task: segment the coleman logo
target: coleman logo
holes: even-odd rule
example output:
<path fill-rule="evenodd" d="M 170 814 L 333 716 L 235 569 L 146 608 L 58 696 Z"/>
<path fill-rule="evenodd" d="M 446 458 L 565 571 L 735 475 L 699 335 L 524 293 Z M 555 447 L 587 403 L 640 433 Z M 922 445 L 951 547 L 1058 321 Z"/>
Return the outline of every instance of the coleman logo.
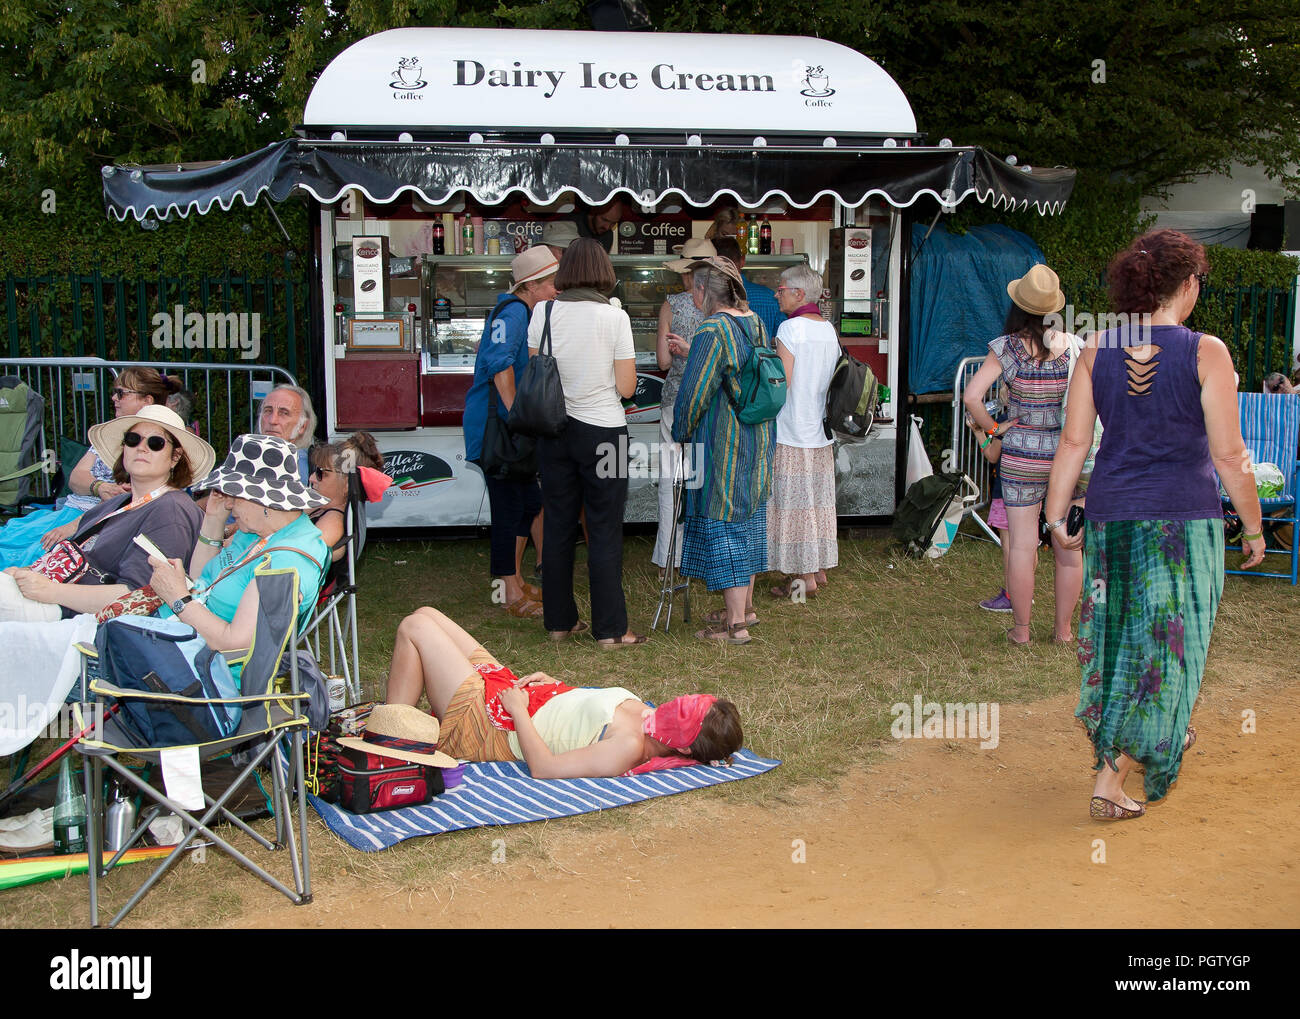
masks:
<path fill-rule="evenodd" d="M 392 73 L 392 79 L 389 84 L 394 90 L 414 90 L 424 88 L 428 83 L 422 79 L 422 68 L 418 57 L 409 57 L 399 58 L 397 67 Z"/>
<path fill-rule="evenodd" d="M 394 786 L 391 791 L 392 795 L 396 796 L 405 795 L 412 795 L 416 792 L 416 788 L 414 784 L 408 785 Z"/>
<path fill-rule="evenodd" d="M 384 470 L 394 481 L 388 493 L 409 492 L 438 483 L 453 480 L 452 468 L 442 459 L 432 454 L 421 451 L 407 450 L 398 450 L 385 454 Z"/>
<path fill-rule="evenodd" d="M 835 90 L 829 87 L 829 79 L 822 66 L 807 66 L 805 76 L 801 80 L 805 87 L 800 94 L 806 97 L 815 98 L 826 98 L 835 94 Z"/>

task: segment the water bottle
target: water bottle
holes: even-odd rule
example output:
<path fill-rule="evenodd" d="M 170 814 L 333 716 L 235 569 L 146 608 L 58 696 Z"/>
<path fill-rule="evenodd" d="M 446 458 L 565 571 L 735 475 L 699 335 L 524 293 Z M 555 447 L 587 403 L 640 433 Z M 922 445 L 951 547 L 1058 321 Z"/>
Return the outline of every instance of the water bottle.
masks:
<path fill-rule="evenodd" d="M 82 853 L 87 851 L 87 811 L 84 790 L 80 783 L 74 786 L 69 757 L 65 756 L 61 763 L 57 788 L 57 795 L 54 816 L 54 833 L 55 853 L 60 854 Z"/>
<path fill-rule="evenodd" d="M 128 838 L 134 829 L 136 818 L 136 812 L 133 800 L 127 796 L 121 780 L 114 778 L 106 810 L 105 831 L 105 849 L 115 852 L 125 846 Z"/>

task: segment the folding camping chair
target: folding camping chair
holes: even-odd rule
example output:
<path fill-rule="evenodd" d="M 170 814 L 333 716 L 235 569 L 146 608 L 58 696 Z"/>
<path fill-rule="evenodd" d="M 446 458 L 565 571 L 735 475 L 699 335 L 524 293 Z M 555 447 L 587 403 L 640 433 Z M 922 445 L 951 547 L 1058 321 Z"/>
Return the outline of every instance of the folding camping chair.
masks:
<path fill-rule="evenodd" d="M 118 721 L 99 710 L 93 734 L 78 741 L 76 749 L 83 755 L 87 810 L 87 843 L 90 854 L 89 885 L 91 926 L 99 926 L 98 882 L 143 835 L 152 821 L 167 809 L 182 820 L 184 837 L 107 925 L 116 926 L 144 897 L 200 835 L 299 906 L 311 902 L 305 788 L 303 777 L 303 742 L 307 726 L 295 654 L 290 653 L 290 690 L 275 691 L 275 675 L 286 649 L 294 649 L 298 600 L 298 575 L 290 569 L 257 568 L 254 578 L 259 593 L 259 610 L 253 647 L 227 656 L 245 662 L 240 677 L 242 721 L 235 735 L 197 746 L 202 761 L 242 747 L 251 759 L 215 800 L 205 792 L 206 812 L 197 817 L 119 761 L 118 755 L 128 755 L 158 765 L 164 753 L 186 747 L 138 747 Z M 150 804 L 121 848 L 105 864 L 101 823 L 105 766 L 123 778 Z M 275 842 L 267 840 L 225 806 L 264 761 L 269 763 L 273 784 L 271 800 L 275 819 Z M 235 825 L 267 851 L 288 846 L 294 886 L 292 890 L 216 833 L 211 826 L 219 819 Z M 204 700 L 115 688 L 97 673 L 96 648 L 82 644 L 83 664 L 82 689 L 102 698 L 163 700 L 200 707 Z M 298 815 L 296 831 L 292 802 L 295 789 Z"/>
<path fill-rule="evenodd" d="M 324 664 L 321 649 L 322 630 L 327 630 L 328 654 L 328 674 L 344 676 L 350 701 L 355 703 L 361 699 L 359 668 L 359 639 L 356 604 L 356 568 L 366 540 L 366 496 L 357 470 L 348 473 L 348 499 L 344 514 L 344 533 L 333 549 L 345 548 L 345 555 L 330 566 L 325 575 L 313 617 L 303 630 L 300 639 L 318 661 Z"/>
<path fill-rule="evenodd" d="M 1254 463 L 1274 463 L 1280 467 L 1285 480 L 1282 495 L 1275 498 L 1260 498 L 1264 522 L 1267 527 L 1290 525 L 1292 536 L 1289 548 L 1266 549 L 1266 554 L 1290 556 L 1290 572 L 1261 572 L 1257 570 L 1224 569 L 1229 574 L 1287 579 L 1295 586 L 1300 578 L 1300 544 L 1296 543 L 1294 531 L 1297 518 L 1297 485 L 1300 480 L 1300 462 L 1297 458 L 1297 448 L 1300 443 L 1300 394 L 1238 393 L 1242 437 Z M 1225 509 L 1231 512 L 1231 503 L 1224 498 Z"/>

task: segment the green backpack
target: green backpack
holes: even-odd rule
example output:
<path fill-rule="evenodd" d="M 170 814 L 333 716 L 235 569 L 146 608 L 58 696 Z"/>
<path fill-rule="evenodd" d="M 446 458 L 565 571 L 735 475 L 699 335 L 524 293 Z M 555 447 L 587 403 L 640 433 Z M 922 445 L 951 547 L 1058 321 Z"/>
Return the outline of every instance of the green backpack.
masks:
<path fill-rule="evenodd" d="M 749 333 L 732 315 L 725 315 L 750 344 L 751 354 L 735 375 L 740 391 L 740 398 L 733 396 L 729 388 L 724 387 L 741 423 L 751 425 L 773 420 L 777 417 L 787 398 L 788 386 L 783 364 L 779 355 L 774 349 L 750 342 Z"/>

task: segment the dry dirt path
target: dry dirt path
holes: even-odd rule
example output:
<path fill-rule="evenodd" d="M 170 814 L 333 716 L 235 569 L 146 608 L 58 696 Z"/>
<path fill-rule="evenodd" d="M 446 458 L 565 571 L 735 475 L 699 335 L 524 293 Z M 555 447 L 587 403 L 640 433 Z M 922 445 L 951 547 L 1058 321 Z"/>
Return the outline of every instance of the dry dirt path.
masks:
<path fill-rule="evenodd" d="M 419 890 L 365 886 L 360 878 L 330 877 L 317 886 L 315 902 L 306 908 L 268 905 L 234 919 L 231 927 L 873 927 L 1292 927 L 1300 911 L 1300 754 L 1296 740 L 1300 693 L 1295 688 L 1204 699 L 1193 718 L 1201 735 L 1169 797 L 1140 820 L 1107 824 L 1088 819 L 1089 774 L 1086 741 L 1072 719 L 1073 697 L 1002 707 L 998 749 L 981 751 L 975 741 L 909 740 L 892 748 L 890 760 L 849 774 L 834 790 L 791 790 L 776 809 L 719 803 L 704 792 L 675 797 L 663 820 L 646 830 L 591 833 L 550 825 L 543 839 L 549 861 L 487 863 L 451 877 L 430 876 Z M 1241 712 L 1255 711 L 1257 732 L 1243 734 Z M 776 781 L 780 771 L 754 781 Z"/>

